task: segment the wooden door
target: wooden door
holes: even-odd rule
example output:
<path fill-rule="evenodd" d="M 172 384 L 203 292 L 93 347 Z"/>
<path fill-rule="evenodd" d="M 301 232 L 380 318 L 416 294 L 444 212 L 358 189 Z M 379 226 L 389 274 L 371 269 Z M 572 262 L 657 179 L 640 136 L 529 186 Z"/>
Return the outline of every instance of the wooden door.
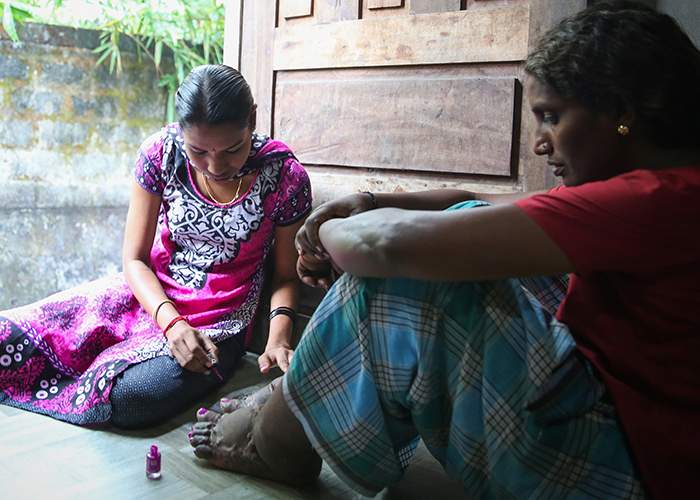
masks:
<path fill-rule="evenodd" d="M 529 150 L 530 116 L 523 112 L 522 65 L 534 37 L 562 16 L 586 6 L 583 0 L 377 0 L 230 0 L 227 6 L 226 63 L 241 69 L 251 85 L 259 107 L 258 128 L 290 144 L 311 175 L 318 201 L 356 190 L 408 190 L 445 186 L 506 191 L 543 188 L 552 182 L 543 166 L 536 166 Z"/>
<path fill-rule="evenodd" d="M 228 0 L 224 62 L 240 69 L 251 85 L 258 104 L 258 128 L 291 145 L 311 176 L 315 204 L 357 190 L 404 191 L 453 186 L 478 191 L 510 191 L 541 188 L 554 183 L 541 159 L 532 157 L 529 145 L 533 124 L 522 98 L 523 61 L 533 40 L 562 16 L 585 7 L 586 0 Z M 304 287 L 300 311 L 307 319 L 321 296 Z M 264 316 L 259 327 L 262 346 L 267 329 Z"/>

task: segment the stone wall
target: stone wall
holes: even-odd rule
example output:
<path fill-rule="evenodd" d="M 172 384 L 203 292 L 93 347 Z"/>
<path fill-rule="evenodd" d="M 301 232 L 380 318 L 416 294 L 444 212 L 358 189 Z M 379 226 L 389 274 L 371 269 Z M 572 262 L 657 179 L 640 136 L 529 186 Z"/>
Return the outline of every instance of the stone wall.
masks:
<path fill-rule="evenodd" d="M 165 97 L 149 60 L 138 61 L 133 48 L 125 45 L 122 51 L 124 70 L 120 75 L 110 75 L 107 66 L 96 66 L 97 56 L 91 51 L 98 44 L 99 32 L 37 25 L 27 25 L 20 32 L 21 46 L 15 46 L 0 29 L 0 102 L 3 112 L 0 118 L 0 286 L 0 310 L 32 302 L 51 293 L 121 270 L 121 240 L 128 201 L 130 173 L 137 148 L 146 136 L 156 131 L 164 123 Z"/>

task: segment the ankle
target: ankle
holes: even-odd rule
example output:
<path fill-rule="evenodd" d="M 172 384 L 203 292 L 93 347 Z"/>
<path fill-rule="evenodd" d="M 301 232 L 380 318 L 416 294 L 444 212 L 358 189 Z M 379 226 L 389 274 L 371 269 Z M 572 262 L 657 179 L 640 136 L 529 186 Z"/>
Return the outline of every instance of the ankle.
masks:
<path fill-rule="evenodd" d="M 252 430 L 252 441 L 257 453 L 260 458 L 274 473 L 282 481 L 297 486 L 303 486 L 312 483 L 319 477 L 323 462 L 303 434 L 303 440 L 283 441 L 276 439 L 274 433 L 265 432 L 261 423 L 262 419 L 258 413 L 258 417 L 255 421 Z"/>

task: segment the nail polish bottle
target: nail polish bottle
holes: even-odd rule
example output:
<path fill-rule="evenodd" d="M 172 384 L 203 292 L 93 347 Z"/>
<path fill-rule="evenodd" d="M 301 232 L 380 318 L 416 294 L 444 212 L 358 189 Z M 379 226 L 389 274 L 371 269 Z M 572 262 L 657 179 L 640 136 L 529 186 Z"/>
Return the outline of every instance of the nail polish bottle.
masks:
<path fill-rule="evenodd" d="M 150 446 L 150 450 L 146 457 L 146 474 L 147 478 L 153 480 L 157 480 L 161 478 L 161 455 L 156 444 Z"/>

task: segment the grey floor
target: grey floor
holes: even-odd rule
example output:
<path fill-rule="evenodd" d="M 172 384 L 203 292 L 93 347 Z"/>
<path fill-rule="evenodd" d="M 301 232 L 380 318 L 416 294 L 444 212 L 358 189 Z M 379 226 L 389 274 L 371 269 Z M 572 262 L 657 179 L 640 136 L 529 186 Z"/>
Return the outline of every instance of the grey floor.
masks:
<path fill-rule="evenodd" d="M 216 469 L 195 458 L 186 439 L 197 405 L 163 425 L 146 431 L 123 432 L 86 429 L 6 406 L 0 406 L 0 500 L 87 499 L 228 499 L 356 499 L 365 498 L 353 492 L 325 465 L 317 485 L 302 490 Z M 377 499 L 465 499 L 460 485 L 446 477 L 438 463 L 421 447 L 411 466 L 400 483 L 380 493 Z M 208 406 L 217 401 L 220 396 L 234 392 L 247 392 L 263 382 L 257 371 L 254 357 L 248 354 L 236 375 L 216 394 L 203 403 Z M 151 443 L 157 443 L 162 452 L 162 480 L 150 481 L 145 478 L 145 455 Z"/>

